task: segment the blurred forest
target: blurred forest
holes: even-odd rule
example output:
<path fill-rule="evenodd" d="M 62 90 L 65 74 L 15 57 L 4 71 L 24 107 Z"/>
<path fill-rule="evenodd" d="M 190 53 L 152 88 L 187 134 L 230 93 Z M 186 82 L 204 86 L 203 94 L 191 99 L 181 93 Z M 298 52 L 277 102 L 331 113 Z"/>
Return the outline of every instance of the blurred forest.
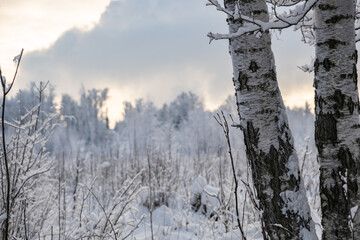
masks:
<path fill-rule="evenodd" d="M 231 178 L 231 170 L 227 143 L 220 127 L 213 117 L 222 110 L 229 122 L 233 124 L 230 115 L 237 119 L 234 96 L 229 96 L 219 108 L 213 112 L 206 110 L 200 97 L 190 92 L 185 92 L 160 108 L 149 102 L 139 98 L 135 103 L 123 102 L 125 109 L 122 120 L 117 122 L 114 129 L 110 129 L 106 106 L 108 89 L 81 90 L 79 102 L 69 95 L 62 95 L 60 106 L 55 103 L 55 90 L 49 86 L 33 84 L 29 89 L 22 90 L 6 102 L 6 130 L 13 190 L 12 215 L 10 225 L 10 235 L 23 239 L 83 239 L 145 239 L 155 235 L 157 239 L 183 239 L 188 234 L 206 239 L 240 235 L 237 231 L 232 192 L 234 182 Z M 314 117 L 308 105 L 304 103 L 304 108 L 286 109 L 300 160 L 300 165 L 311 206 L 319 210 L 318 187 L 316 153 L 313 136 L 314 128 Z M 238 178 L 242 180 L 239 191 L 242 219 L 247 235 L 261 239 L 258 214 L 252 201 L 249 177 L 242 132 L 234 126 L 229 131 Z M 4 166 L 1 162 L 1 191 L 5 192 L 5 182 Z"/>

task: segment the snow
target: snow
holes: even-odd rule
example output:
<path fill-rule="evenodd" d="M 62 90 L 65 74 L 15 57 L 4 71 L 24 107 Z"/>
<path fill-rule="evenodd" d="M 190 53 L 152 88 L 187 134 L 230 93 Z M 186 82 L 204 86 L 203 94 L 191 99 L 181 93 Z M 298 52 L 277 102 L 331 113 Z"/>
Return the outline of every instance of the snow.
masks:
<path fill-rule="evenodd" d="M 106 168 L 111 166 L 111 165 L 108 161 L 104 161 L 103 164 L 102 162 L 100 167 L 102 168 Z"/>
<path fill-rule="evenodd" d="M 296 152 L 293 152 L 291 156 L 289 158 L 287 163 L 286 164 L 286 168 L 290 170 L 288 172 L 288 176 L 289 178 L 292 174 L 297 180 L 299 177 L 299 164 L 298 157 Z"/>
<path fill-rule="evenodd" d="M 0 215 L 0 226 L 2 229 L 3 224 L 7 217 L 7 215 L 5 211 L 4 213 Z"/>
<path fill-rule="evenodd" d="M 200 212 L 195 212 L 185 206 L 182 206 L 170 208 L 164 205 L 155 209 L 152 214 L 153 224 L 153 229 L 156 239 L 165 239 L 169 240 L 188 239 L 220 239 L 218 240 L 242 239 L 237 229 L 233 226 L 235 228 L 227 233 L 226 234 L 221 222 L 212 221 Z M 135 230 L 133 234 L 131 235 L 132 239 L 140 239 L 147 240 L 151 239 L 150 221 L 148 209 L 140 206 L 138 209 L 137 217 L 144 215 L 146 216 L 139 228 Z M 261 232 L 259 232 L 260 227 L 259 223 L 256 223 L 251 226 L 246 227 L 248 239 L 255 240 L 263 239 Z"/>
<path fill-rule="evenodd" d="M 353 219 L 354 218 L 356 213 L 357 213 L 358 209 L 358 206 L 357 205 L 351 208 L 351 218 Z"/>
<path fill-rule="evenodd" d="M 54 233 L 74 238 L 94 234 L 104 234 L 104 239 L 113 239 L 113 231 L 107 219 L 111 221 L 120 240 L 129 234 L 128 239 L 151 239 L 149 201 L 149 184 L 147 159 L 150 155 L 152 178 L 152 190 L 154 207 L 152 213 L 152 225 L 155 239 L 211 239 L 230 240 L 241 239 L 240 232 L 237 226 L 234 199 L 234 185 L 226 146 L 221 130 L 213 117 L 214 112 L 205 111 L 196 97 L 190 94 L 184 94 L 167 108 L 159 109 L 150 103 L 139 100 L 135 106 L 129 104 L 122 122 L 118 124 L 116 130 L 107 130 L 101 118 L 89 119 L 90 113 L 97 113 L 90 97 L 86 95 L 82 104 L 76 104 L 67 98 L 67 110 L 64 115 L 76 115 L 77 122 L 65 117 L 67 125 L 54 133 L 55 141 L 48 145 L 44 145 L 42 134 L 25 135 L 25 141 L 18 144 L 37 143 L 32 156 L 29 148 L 25 155 L 38 160 L 42 163 L 22 174 L 14 190 L 22 189 L 18 197 L 31 199 L 31 209 L 40 209 L 29 212 L 27 217 L 36 224 L 40 212 L 47 213 L 42 230 L 35 224 L 29 224 L 29 231 L 49 235 L 52 228 Z M 251 188 L 251 180 L 248 176 L 242 137 L 238 129 L 231 128 L 230 133 L 239 183 L 238 195 L 240 216 L 243 223 L 245 234 L 248 240 L 256 240 L 263 239 L 259 217 L 262 213 L 252 204 L 247 187 Z M 295 143 L 300 157 L 307 142 L 310 144 L 304 169 L 306 192 L 316 218 L 319 209 L 316 168 L 316 153 L 311 134 L 313 130 L 313 116 L 302 109 L 288 111 L 289 121 L 296 139 Z M 19 128 L 8 127 L 9 133 L 23 132 L 22 128 L 33 129 L 35 120 L 33 116 L 40 105 L 35 104 L 35 107 L 27 106 L 30 111 L 23 115 L 16 124 Z M 304 211 L 297 206 L 298 196 L 290 191 L 282 193 L 282 197 L 293 204 L 285 206 L 292 211 Z M 220 108 L 236 117 L 236 112 L 232 97 Z M 40 122 L 38 129 L 41 133 L 53 128 L 49 119 Z M 292 168 L 294 159 L 290 160 L 287 167 Z M 52 164 L 56 164 L 50 171 L 44 173 Z M 14 163 L 21 166 L 21 158 Z M 94 132 L 94 126 L 98 126 L 98 132 Z M 250 183 L 246 187 L 241 180 Z M 308 232 L 302 231 L 303 236 L 307 236 Z M 321 228 L 317 225 L 316 230 L 321 232 Z M 255 205 L 259 204 L 258 200 L 254 199 Z M 315 222 L 320 222 L 319 216 Z M 303 140 L 310 136 L 310 140 Z"/>

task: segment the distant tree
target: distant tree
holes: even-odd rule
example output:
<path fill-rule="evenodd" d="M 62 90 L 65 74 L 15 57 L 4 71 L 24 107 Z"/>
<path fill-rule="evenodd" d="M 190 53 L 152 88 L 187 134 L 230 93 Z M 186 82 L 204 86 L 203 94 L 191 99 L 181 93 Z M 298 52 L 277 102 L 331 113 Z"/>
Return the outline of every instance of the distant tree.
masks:
<path fill-rule="evenodd" d="M 203 108 L 202 103 L 197 96 L 193 93 L 192 92 L 186 93 L 182 92 L 174 101 L 172 101 L 169 107 L 169 114 L 171 118 L 174 125 L 175 129 L 179 129 L 181 124 L 186 121 L 187 121 L 189 116 L 189 112 L 193 110 L 199 108 Z"/>
<path fill-rule="evenodd" d="M 76 115 L 79 107 L 75 100 L 74 101 L 70 95 L 66 94 L 62 95 L 60 112 L 64 119 L 63 119 L 66 124 L 66 128 L 69 129 L 75 128 L 78 132 L 79 130 L 79 129 L 76 123 L 76 119 L 74 115 L 75 113 Z"/>
<path fill-rule="evenodd" d="M 82 140 L 87 146 L 105 144 L 109 137 L 108 120 L 104 110 L 104 106 L 108 96 L 108 89 L 99 90 L 97 89 L 93 89 L 86 91 L 83 89 L 81 93 L 80 103 L 78 103 L 65 93 L 62 97 L 60 111 L 66 126 L 65 127 L 71 136 L 74 138 Z"/>

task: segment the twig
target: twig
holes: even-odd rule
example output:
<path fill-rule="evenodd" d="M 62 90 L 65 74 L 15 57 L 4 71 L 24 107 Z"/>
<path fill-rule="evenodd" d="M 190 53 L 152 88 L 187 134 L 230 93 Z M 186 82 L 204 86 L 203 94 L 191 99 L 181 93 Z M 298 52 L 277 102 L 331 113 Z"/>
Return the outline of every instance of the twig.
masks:
<path fill-rule="evenodd" d="M 115 240 L 117 240 L 117 236 L 116 236 L 117 234 L 111 221 L 107 215 L 106 211 L 102 205 L 97 197 L 89 187 L 88 190 L 94 197 L 97 202 L 101 208 L 106 218 L 106 222 L 109 222 L 111 227 L 114 234 L 114 236 Z"/>
<path fill-rule="evenodd" d="M 142 216 L 140 220 L 131 230 L 124 238 L 121 239 L 124 240 L 130 236 L 138 227 L 144 218 L 144 216 Z"/>
<path fill-rule="evenodd" d="M 3 78 L 2 72 L 0 67 L 0 78 L 2 86 L 3 93 L 2 106 L 1 127 L 2 129 L 2 144 L 4 161 L 6 176 L 7 185 L 6 200 L 6 214 L 5 225 L 3 231 L 3 239 L 7 240 L 9 236 L 9 221 L 11 212 L 10 209 L 11 184 L 9 166 L 7 154 L 6 144 L 5 129 L 5 117 L 6 97 L 7 95 L 11 89 L 15 81 L 20 63 L 23 53 L 24 49 L 22 49 L 20 55 L 19 54 L 16 70 L 13 79 L 8 89 L 6 89 L 6 80 L 4 76 Z"/>
<path fill-rule="evenodd" d="M 151 235 L 151 239 L 154 240 L 153 228 L 152 213 L 153 208 L 152 195 L 152 189 L 151 176 L 151 172 L 150 155 L 149 151 L 148 149 L 147 156 L 148 165 L 149 179 L 149 203 L 150 219 Z"/>
<path fill-rule="evenodd" d="M 229 126 L 226 118 L 223 112 L 224 111 L 221 111 L 222 117 L 222 119 L 219 113 L 217 115 L 217 119 L 215 115 L 214 117 L 215 119 L 222 128 L 227 142 L 228 148 L 228 152 L 230 157 L 233 175 L 235 186 L 234 193 L 235 197 L 236 213 L 238 226 L 243 240 L 246 240 L 242 226 L 240 218 L 239 210 L 238 197 L 238 182 L 236 174 L 235 166 L 233 157 L 232 153 L 231 144 L 229 133 Z"/>

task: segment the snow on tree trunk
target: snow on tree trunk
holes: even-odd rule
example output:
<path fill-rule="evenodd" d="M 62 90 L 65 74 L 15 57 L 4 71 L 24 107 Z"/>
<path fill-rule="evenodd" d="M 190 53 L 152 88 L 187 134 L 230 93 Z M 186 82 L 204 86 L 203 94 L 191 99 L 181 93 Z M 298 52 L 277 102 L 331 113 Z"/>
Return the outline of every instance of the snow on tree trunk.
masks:
<path fill-rule="evenodd" d="M 311 219 L 309 206 L 307 201 L 302 179 L 299 170 L 297 154 L 295 150 L 292 136 L 289 127 L 286 113 L 277 81 L 274 59 L 271 47 L 271 35 L 266 31 L 261 37 L 253 35 L 246 35 L 230 40 L 230 53 L 232 57 L 236 95 L 236 99 L 245 141 L 248 160 L 251 167 L 254 183 L 260 203 L 264 225 L 263 233 L 265 239 L 317 239 L 314 228 L 314 224 Z M 264 21 L 269 21 L 267 6 L 265 0 L 242 0 L 238 1 L 232 0 L 225 0 L 225 8 L 232 12 L 236 12 L 236 4 L 239 4 L 242 14 Z M 246 23 L 230 18 L 228 20 L 230 33 L 234 33 Z"/>
<path fill-rule="evenodd" d="M 315 127 L 315 138 L 318 151 L 318 159 L 320 163 L 320 188 L 322 215 L 323 240 L 334 239 L 360 239 L 359 211 L 355 216 L 355 220 L 350 222 L 351 209 L 356 210 L 359 203 L 359 160 L 360 138 L 359 109 L 359 98 L 357 84 L 357 52 L 355 46 L 355 38 L 354 21 L 355 17 L 354 0 L 319 0 L 315 8 L 314 22 L 316 41 L 316 60 L 314 65 L 315 75 L 314 85 L 315 89 L 316 120 Z M 355 230 L 352 234 L 352 225 Z"/>

